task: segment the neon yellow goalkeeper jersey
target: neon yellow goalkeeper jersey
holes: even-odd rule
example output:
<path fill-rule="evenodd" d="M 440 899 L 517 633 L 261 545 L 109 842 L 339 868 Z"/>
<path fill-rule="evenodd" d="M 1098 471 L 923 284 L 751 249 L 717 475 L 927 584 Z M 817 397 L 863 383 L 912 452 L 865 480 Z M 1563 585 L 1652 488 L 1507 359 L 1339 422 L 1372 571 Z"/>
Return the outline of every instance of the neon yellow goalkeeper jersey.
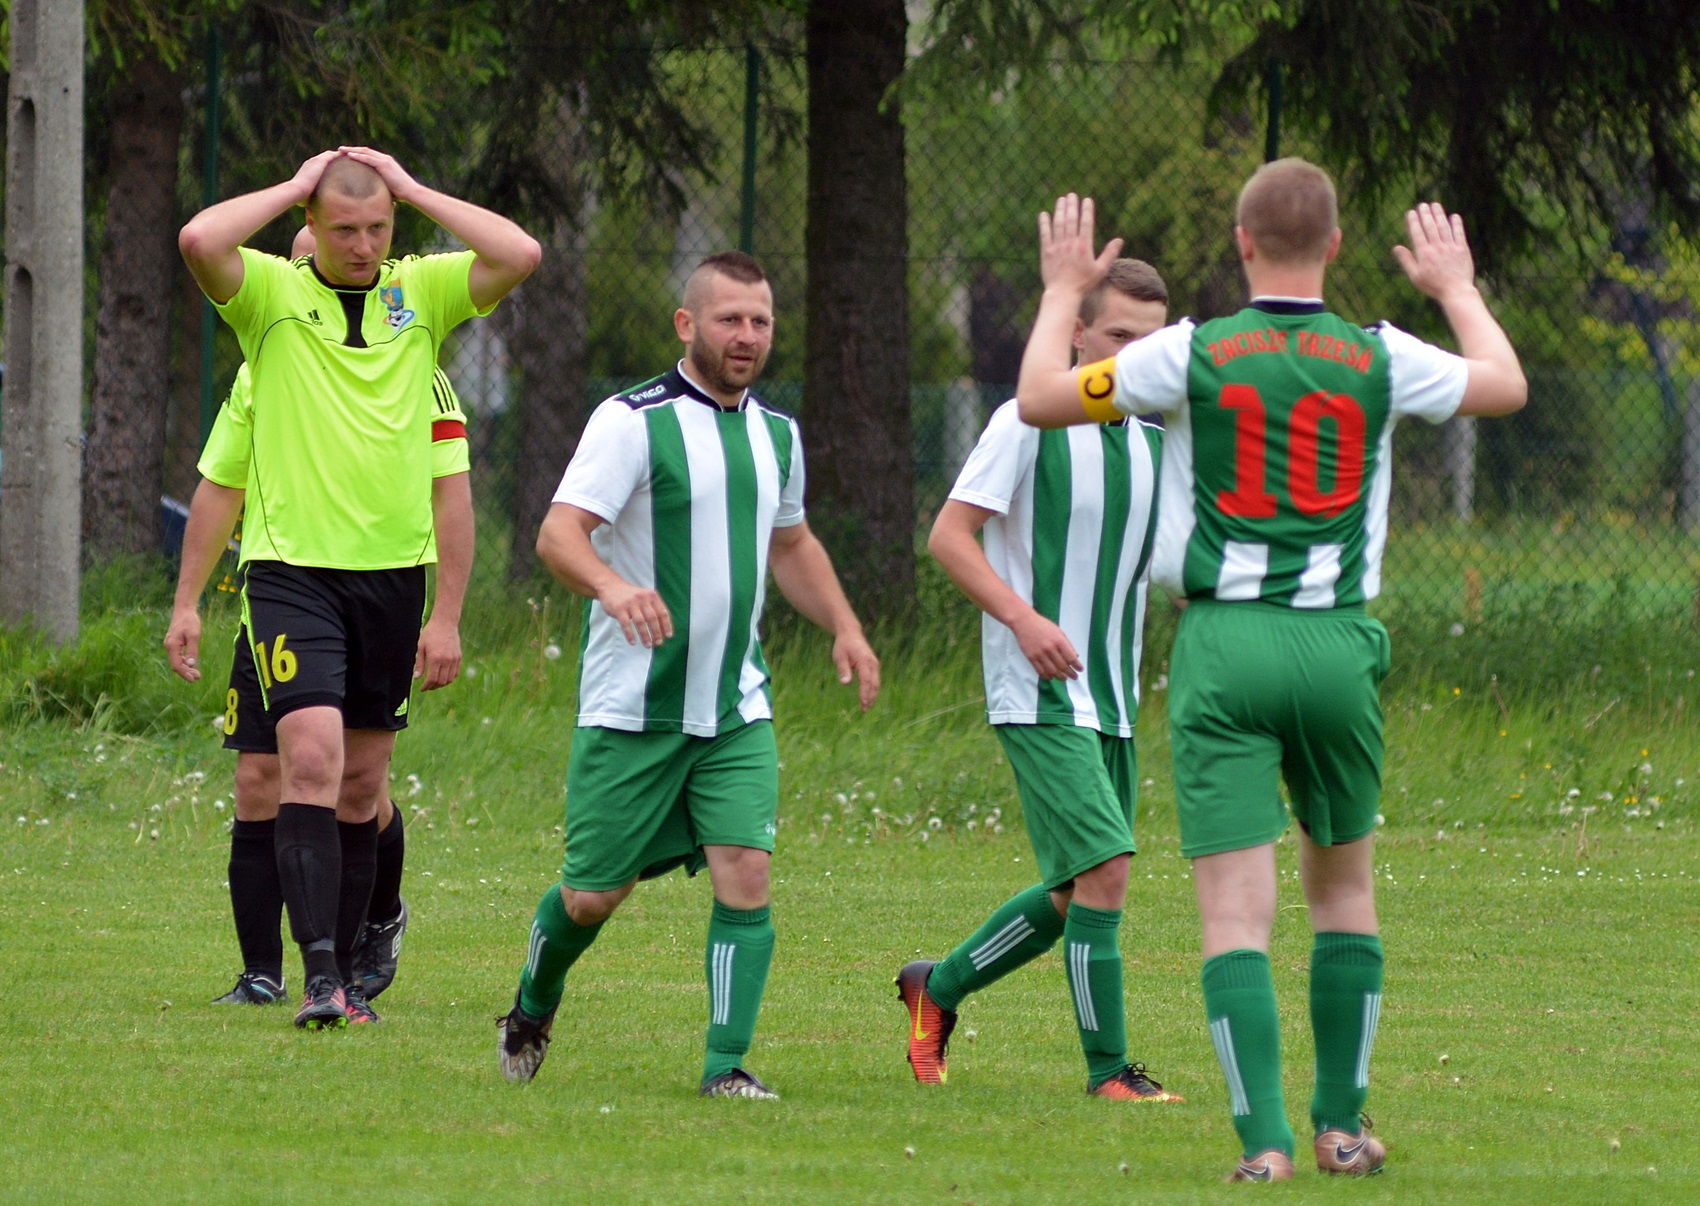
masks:
<path fill-rule="evenodd" d="M 252 403 L 249 372 L 246 363 L 239 367 L 227 399 L 218 412 L 197 465 L 198 472 L 210 482 L 229 488 L 247 491 L 252 463 Z M 432 477 L 436 479 L 470 471 L 470 454 L 466 431 L 466 418 L 457 395 L 446 374 L 439 368 L 433 374 Z M 423 562 L 434 563 L 437 558 L 433 539 Z"/>
<path fill-rule="evenodd" d="M 438 416 L 432 383 L 442 340 L 455 326 L 478 313 L 468 291 L 472 251 L 386 261 L 371 287 L 332 287 L 317 274 L 310 257 L 291 261 L 243 247 L 244 282 L 219 310 L 239 338 L 251 377 L 252 451 L 246 490 L 242 561 L 271 560 L 323 568 L 369 570 L 421 565 L 435 558 L 431 507 L 432 427 Z"/>

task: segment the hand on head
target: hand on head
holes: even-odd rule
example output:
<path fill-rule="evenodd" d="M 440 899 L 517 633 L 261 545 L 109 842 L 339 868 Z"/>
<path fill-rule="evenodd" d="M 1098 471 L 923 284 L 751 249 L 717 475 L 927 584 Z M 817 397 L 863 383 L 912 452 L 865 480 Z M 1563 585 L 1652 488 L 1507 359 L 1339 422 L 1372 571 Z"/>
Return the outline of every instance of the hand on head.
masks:
<path fill-rule="evenodd" d="M 300 191 L 300 203 L 305 204 L 315 191 L 326 167 L 341 154 L 338 150 L 327 150 L 313 156 L 303 162 L 291 180 Z"/>
<path fill-rule="evenodd" d="M 359 146 L 342 146 L 337 149 L 337 153 L 370 167 L 378 174 L 394 199 L 398 201 L 405 200 L 417 182 L 404 170 L 393 156 L 370 148 Z"/>

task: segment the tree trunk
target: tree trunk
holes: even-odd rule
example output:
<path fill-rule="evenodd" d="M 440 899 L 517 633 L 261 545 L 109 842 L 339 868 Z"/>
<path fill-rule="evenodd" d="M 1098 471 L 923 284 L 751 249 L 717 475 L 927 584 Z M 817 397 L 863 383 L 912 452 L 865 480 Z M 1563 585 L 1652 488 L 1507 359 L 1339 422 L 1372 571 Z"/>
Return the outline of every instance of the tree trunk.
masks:
<path fill-rule="evenodd" d="M 520 375 L 518 448 L 514 466 L 513 523 L 509 573 L 514 580 L 532 576 L 539 568 L 535 550 L 537 534 L 588 414 L 586 402 L 588 337 L 584 235 L 588 200 L 581 198 L 577 213 L 539 236 L 545 252 L 538 270 L 503 304 L 508 347 Z M 566 181 L 576 193 L 582 190 L 583 133 L 575 102 L 564 99 L 558 108 L 562 121 L 538 132 L 537 155 L 554 179 Z"/>
<path fill-rule="evenodd" d="M 807 16 L 808 174 L 805 406 L 803 420 L 812 524 L 832 550 L 852 600 L 864 612 L 893 615 L 913 601 L 915 524 L 907 294 L 907 208 L 903 133 L 897 99 L 889 91 L 906 64 L 905 0 L 872 0 L 852 5 L 812 0 Z"/>
<path fill-rule="evenodd" d="M 156 56 L 142 49 L 114 83 L 108 111 L 111 147 L 106 227 L 99 263 L 99 300 L 84 479 L 83 524 L 87 553 L 95 558 L 157 549 L 168 400 L 170 320 L 176 275 L 181 269 L 175 250 L 178 149 L 183 120 L 182 83 Z"/>

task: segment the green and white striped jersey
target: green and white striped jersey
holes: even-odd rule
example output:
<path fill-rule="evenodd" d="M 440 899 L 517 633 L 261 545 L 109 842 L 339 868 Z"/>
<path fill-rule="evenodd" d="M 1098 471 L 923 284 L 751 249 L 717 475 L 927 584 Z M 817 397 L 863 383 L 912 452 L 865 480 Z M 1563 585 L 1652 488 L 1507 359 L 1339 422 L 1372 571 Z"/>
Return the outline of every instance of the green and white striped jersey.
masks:
<path fill-rule="evenodd" d="M 585 608 L 577 725 L 632 731 L 662 731 L 712 737 L 773 714 L 758 630 L 765 594 L 771 530 L 803 522 L 804 473 L 801 440 L 795 421 L 747 393 L 737 410 L 725 410 L 687 379 L 681 367 L 602 403 L 593 414 L 552 501 L 582 508 L 607 521 L 590 535 L 595 552 L 626 581 L 658 590 L 672 616 L 675 635 L 652 650 L 627 642 L 619 626 L 594 600 Z"/>
<path fill-rule="evenodd" d="M 1061 627 L 1081 656 L 1086 671 L 1074 680 L 1040 680 L 1009 628 L 988 616 L 982 616 L 982 655 L 988 715 L 991 724 L 1069 724 L 1131 738 L 1136 714 L 1147 575 L 1155 525 L 1154 492 L 1162 442 L 1162 429 L 1141 423 L 1041 431 L 1021 422 L 1013 400 L 997 409 L 957 478 L 949 498 L 994 512 L 981 531 L 985 554 L 994 571 L 1020 597 Z"/>
<path fill-rule="evenodd" d="M 1167 434 L 1160 493 L 1161 518 L 1153 562 L 1153 580 L 1173 594 L 1230 601 L 1258 600 L 1305 610 L 1360 605 L 1377 594 L 1386 539 L 1393 427 L 1400 416 L 1415 415 L 1437 424 L 1456 413 L 1468 373 L 1464 360 L 1384 323 L 1365 328 L 1348 323 L 1309 299 L 1259 298 L 1238 314 L 1197 325 L 1186 319 L 1122 349 L 1115 361 L 1115 407 L 1124 413 L 1163 412 Z"/>

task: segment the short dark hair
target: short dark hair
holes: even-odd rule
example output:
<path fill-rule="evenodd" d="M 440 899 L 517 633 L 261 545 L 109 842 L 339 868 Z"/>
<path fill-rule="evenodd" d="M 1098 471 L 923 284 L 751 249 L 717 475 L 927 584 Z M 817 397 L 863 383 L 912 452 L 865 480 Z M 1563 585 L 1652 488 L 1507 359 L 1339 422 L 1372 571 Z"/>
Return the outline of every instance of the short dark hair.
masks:
<path fill-rule="evenodd" d="M 1089 326 L 1094 322 L 1102 308 L 1105 296 L 1111 289 L 1135 300 L 1167 304 L 1169 296 L 1166 284 L 1156 269 L 1149 263 L 1136 258 L 1122 257 L 1112 262 L 1104 277 L 1081 301 L 1079 315 L 1082 322 Z"/>
<path fill-rule="evenodd" d="M 1334 184 L 1323 169 L 1301 158 L 1290 157 L 1263 164 L 1242 187 L 1236 211 L 1236 223 L 1250 236 L 1255 247 L 1272 261 L 1279 263 L 1322 262 L 1339 220 Z"/>
<path fill-rule="evenodd" d="M 694 312 L 701 306 L 707 281 L 714 275 L 722 275 L 741 284 L 756 284 L 764 282 L 767 278 L 759 262 L 745 252 L 730 249 L 710 255 L 701 260 L 687 279 L 682 302 L 684 309 Z"/>

